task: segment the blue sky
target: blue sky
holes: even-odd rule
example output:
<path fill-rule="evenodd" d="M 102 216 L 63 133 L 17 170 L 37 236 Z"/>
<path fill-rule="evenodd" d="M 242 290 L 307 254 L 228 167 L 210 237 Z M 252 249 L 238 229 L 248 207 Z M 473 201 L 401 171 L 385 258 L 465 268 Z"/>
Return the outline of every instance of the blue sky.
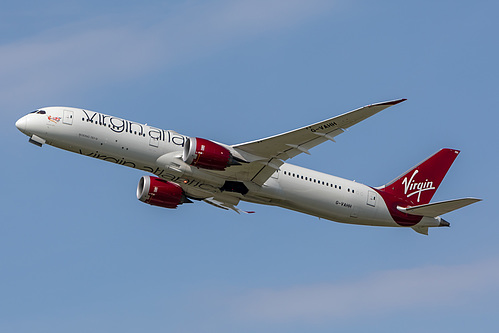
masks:
<path fill-rule="evenodd" d="M 5 332 L 332 332 L 398 331 L 411 332 L 495 332 L 499 323 L 499 249 L 496 210 L 498 119 L 496 96 L 498 92 L 497 1 L 281 1 L 131 1 L 51 1 L 7 1 L 0 5 L 0 109 L 2 113 L 2 197 L 0 201 L 0 331 Z M 17 118 L 41 106 L 63 105 L 85 108 L 233 145 L 291 130 L 364 105 L 396 98 L 409 99 L 348 130 L 334 143 L 328 142 L 312 150 L 312 156 L 299 156 L 291 162 L 374 186 L 386 183 L 444 146 L 462 151 L 433 200 L 475 196 L 485 201 L 445 215 L 453 227 L 431 230 L 427 237 L 406 229 L 373 228 L 332 223 L 284 209 L 242 203 L 239 207 L 257 212 L 244 217 L 200 202 L 170 210 L 148 206 L 135 199 L 135 187 L 144 173 L 48 147 L 36 148 L 13 126 Z"/>

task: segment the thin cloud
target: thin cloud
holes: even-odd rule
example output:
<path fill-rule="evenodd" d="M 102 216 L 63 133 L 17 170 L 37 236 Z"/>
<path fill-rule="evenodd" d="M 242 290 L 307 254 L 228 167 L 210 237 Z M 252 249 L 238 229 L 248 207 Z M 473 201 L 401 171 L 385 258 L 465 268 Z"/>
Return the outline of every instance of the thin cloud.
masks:
<path fill-rule="evenodd" d="M 132 78 L 210 54 L 222 46 L 266 33 L 286 28 L 321 14 L 332 5 L 327 1 L 243 0 L 241 1 L 227 1 L 191 3 L 170 8 L 156 8 L 140 9 L 140 13 L 123 13 L 97 18 L 91 17 L 87 20 L 75 24 L 56 27 L 37 36 L 0 46 L 0 63 L 4 64 L 0 69 L 0 99 L 4 105 L 27 99 L 35 100 L 48 95 L 56 96 Z M 165 10 L 164 18 L 157 14 L 157 10 Z"/>
<path fill-rule="evenodd" d="M 83 84 L 88 84 L 92 79 L 105 78 L 111 76 L 123 77 L 122 70 L 129 75 L 141 70 L 141 64 L 151 59 L 146 55 L 152 52 L 152 47 L 138 35 L 122 29 L 100 29 L 102 30 L 86 31 L 82 32 L 56 40 L 46 39 L 17 43 L 16 45 L 4 46 L 0 48 L 0 61 L 9 66 L 3 66 L 0 71 L 2 78 L 2 98 L 20 97 L 31 93 L 42 94 L 79 87 Z M 149 51 L 144 54 L 139 51 L 145 49 Z"/>
<path fill-rule="evenodd" d="M 482 297 L 489 292 L 499 292 L 499 259 L 475 264 L 445 267 L 437 266 L 404 270 L 395 270 L 378 273 L 355 281 L 307 286 L 298 286 L 291 288 L 279 290 L 271 289 L 259 289 L 246 294 L 235 302 L 234 311 L 237 318 L 252 321 L 291 322 L 322 322 L 334 319 L 343 318 L 365 317 L 371 315 L 390 315 L 401 311 L 431 309 L 462 304 L 478 297 Z"/>

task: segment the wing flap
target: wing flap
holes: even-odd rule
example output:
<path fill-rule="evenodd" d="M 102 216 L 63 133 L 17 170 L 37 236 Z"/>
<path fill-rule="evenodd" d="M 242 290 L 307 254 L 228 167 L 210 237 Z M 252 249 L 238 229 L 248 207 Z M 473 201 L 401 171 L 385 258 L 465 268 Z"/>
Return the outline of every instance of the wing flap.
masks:
<path fill-rule="evenodd" d="M 261 169 L 255 174 L 251 180 L 253 182 L 260 186 L 264 184 L 280 167 L 284 163 L 280 160 L 276 159 L 271 159 L 270 161 L 266 163 L 261 163 L 264 164 Z"/>
<path fill-rule="evenodd" d="M 232 202 L 218 200 L 218 198 L 212 197 L 208 198 L 203 199 L 205 202 L 218 208 L 220 208 L 226 210 L 232 210 L 239 214 L 243 213 L 250 214 L 254 213 L 254 211 L 245 211 L 240 209 L 236 207 L 237 203 L 230 203 Z"/>

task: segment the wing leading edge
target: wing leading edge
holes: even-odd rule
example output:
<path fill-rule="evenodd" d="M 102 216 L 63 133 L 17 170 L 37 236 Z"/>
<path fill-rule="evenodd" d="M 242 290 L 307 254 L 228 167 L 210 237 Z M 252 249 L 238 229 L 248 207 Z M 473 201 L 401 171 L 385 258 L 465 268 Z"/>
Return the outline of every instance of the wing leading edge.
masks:
<path fill-rule="evenodd" d="M 401 103 L 407 99 L 399 99 L 395 100 L 368 105 L 352 111 L 294 130 L 262 139 L 231 146 L 246 160 L 252 162 L 249 166 L 252 181 L 261 186 L 282 164 L 286 160 L 292 158 L 302 153 L 310 154 L 309 149 L 329 140 L 333 141 L 336 136 L 342 133 L 350 127 L 364 120 L 389 107 Z"/>

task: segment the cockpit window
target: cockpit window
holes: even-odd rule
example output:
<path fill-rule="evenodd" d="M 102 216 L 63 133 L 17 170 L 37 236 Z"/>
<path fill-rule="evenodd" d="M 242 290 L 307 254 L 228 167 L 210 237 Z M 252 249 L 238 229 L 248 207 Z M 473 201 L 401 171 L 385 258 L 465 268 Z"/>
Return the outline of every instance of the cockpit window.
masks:
<path fill-rule="evenodd" d="M 29 113 L 33 114 L 46 114 L 46 111 L 42 110 L 36 110 Z"/>

